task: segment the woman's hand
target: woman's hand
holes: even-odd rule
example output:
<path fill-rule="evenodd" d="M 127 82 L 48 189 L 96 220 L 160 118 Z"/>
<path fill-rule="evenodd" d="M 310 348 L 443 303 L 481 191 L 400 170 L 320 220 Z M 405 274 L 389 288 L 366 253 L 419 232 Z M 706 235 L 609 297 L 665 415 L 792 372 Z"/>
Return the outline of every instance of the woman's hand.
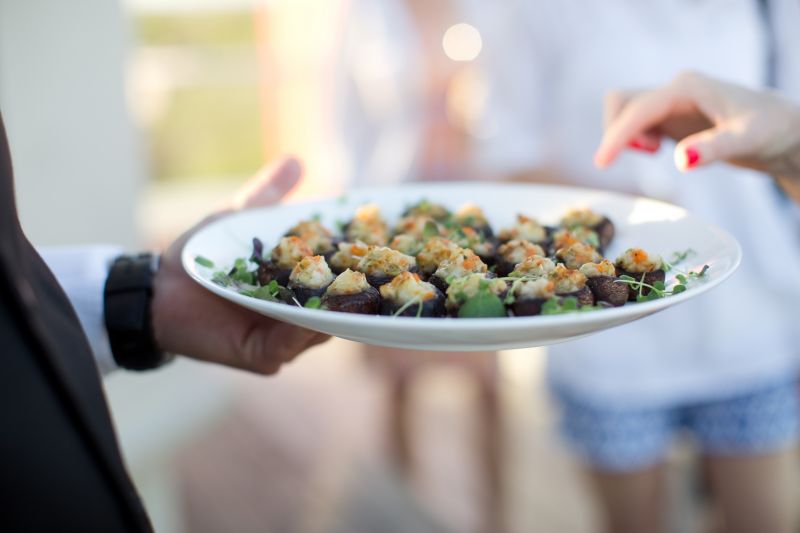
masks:
<path fill-rule="evenodd" d="M 674 153 L 675 165 L 683 171 L 719 161 L 771 173 L 796 200 L 800 199 L 800 109 L 773 92 L 759 92 L 690 72 L 680 75 L 668 86 L 636 93 L 615 92 L 608 95 L 606 102 L 606 131 L 595 156 L 595 164 L 602 168 L 610 166 L 625 147 L 652 152 L 658 151 L 663 136 L 678 141 Z"/>
<path fill-rule="evenodd" d="M 282 364 L 289 361 L 306 349 L 328 339 L 326 335 L 303 329 L 259 315 L 216 296 L 189 278 L 182 268 L 180 257 L 183 246 L 191 235 L 215 219 L 234 210 L 277 203 L 296 185 L 302 172 L 300 164 L 295 159 L 286 159 L 265 169 L 243 187 L 228 207 L 210 216 L 186 232 L 167 248 L 162 256 L 159 270 L 155 276 L 152 308 L 153 326 L 157 343 L 162 350 L 264 374 L 272 374 L 278 371 Z"/>

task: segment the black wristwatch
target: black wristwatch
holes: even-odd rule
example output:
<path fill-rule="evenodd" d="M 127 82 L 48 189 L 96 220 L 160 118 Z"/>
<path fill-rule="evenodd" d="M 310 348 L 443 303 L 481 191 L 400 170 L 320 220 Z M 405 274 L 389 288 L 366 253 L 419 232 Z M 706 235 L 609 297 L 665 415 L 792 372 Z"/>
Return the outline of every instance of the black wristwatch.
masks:
<path fill-rule="evenodd" d="M 156 368 L 171 360 L 172 356 L 165 353 L 158 348 L 153 333 L 151 314 L 151 304 L 153 292 L 153 279 L 158 266 L 158 257 L 148 253 L 134 256 L 120 256 L 113 261 L 105 284 L 104 295 L 104 311 L 105 323 L 113 357 L 119 366 L 132 370 L 146 370 Z"/>

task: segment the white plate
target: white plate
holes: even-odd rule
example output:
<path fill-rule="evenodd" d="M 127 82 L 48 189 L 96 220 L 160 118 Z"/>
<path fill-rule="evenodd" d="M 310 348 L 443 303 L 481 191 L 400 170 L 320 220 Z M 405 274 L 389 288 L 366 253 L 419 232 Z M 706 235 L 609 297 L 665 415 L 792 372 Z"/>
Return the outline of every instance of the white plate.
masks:
<path fill-rule="evenodd" d="M 216 221 L 201 230 L 188 241 L 182 255 L 184 268 L 202 286 L 228 300 L 270 317 L 354 341 L 402 348 L 450 351 L 477 351 L 541 346 L 570 340 L 636 320 L 698 296 L 719 284 L 733 273 L 740 263 L 742 249 L 733 237 L 677 206 L 649 199 L 586 189 L 538 185 L 459 183 L 430 183 L 355 190 L 340 198 L 243 211 Z M 423 198 L 454 208 L 472 201 L 483 208 L 493 228 L 497 230 L 513 223 L 516 213 L 524 213 L 552 225 L 570 208 L 584 205 L 609 216 L 616 226 L 616 237 L 605 254 L 612 259 L 627 247 L 638 246 L 668 258 L 675 252 L 691 249 L 697 252 L 678 267 L 683 270 L 699 270 L 704 264 L 710 267 L 704 281 L 693 284 L 683 293 L 648 302 L 628 304 L 622 307 L 586 313 L 527 317 L 470 319 L 446 319 L 370 316 L 307 309 L 250 298 L 211 282 L 212 270 L 230 269 L 235 258 L 250 256 L 252 237 L 260 237 L 266 249 L 271 248 L 288 229 L 302 219 L 317 215 L 325 225 L 333 229 L 338 221 L 348 220 L 359 205 L 376 201 L 391 224 L 396 220 L 406 206 Z M 197 255 L 212 259 L 216 269 L 206 268 L 194 262 Z"/>

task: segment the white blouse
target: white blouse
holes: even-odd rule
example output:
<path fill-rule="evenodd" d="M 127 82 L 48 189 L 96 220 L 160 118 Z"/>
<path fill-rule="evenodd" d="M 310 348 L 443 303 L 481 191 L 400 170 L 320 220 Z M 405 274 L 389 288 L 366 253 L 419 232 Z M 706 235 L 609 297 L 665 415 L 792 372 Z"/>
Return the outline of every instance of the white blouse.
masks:
<path fill-rule="evenodd" d="M 485 45 L 482 58 L 490 89 L 481 124 L 487 138 L 477 142 L 477 164 L 495 176 L 537 168 L 557 168 L 577 185 L 637 192 L 670 200 L 730 231 L 741 242 L 745 256 L 739 272 L 710 294 L 652 317 L 581 340 L 551 347 L 548 373 L 552 386 L 594 401 L 612 405 L 661 406 L 724 397 L 776 379 L 790 379 L 798 365 L 800 313 L 796 310 L 800 297 L 800 227 L 796 210 L 779 196 L 768 177 L 719 165 L 682 175 L 674 169 L 670 143 L 655 156 L 627 152 L 611 170 L 599 171 L 592 166 L 592 155 L 602 134 L 602 98 L 609 89 L 647 87 L 666 83 L 682 70 L 691 69 L 750 86 L 762 86 L 767 78 L 768 34 L 757 0 L 571 0 L 549 1 L 507 0 L 508 9 L 494 11 L 481 27 Z M 776 78 L 793 97 L 800 88 L 800 31 L 800 3 L 778 0 L 770 2 L 775 21 L 778 68 Z"/>

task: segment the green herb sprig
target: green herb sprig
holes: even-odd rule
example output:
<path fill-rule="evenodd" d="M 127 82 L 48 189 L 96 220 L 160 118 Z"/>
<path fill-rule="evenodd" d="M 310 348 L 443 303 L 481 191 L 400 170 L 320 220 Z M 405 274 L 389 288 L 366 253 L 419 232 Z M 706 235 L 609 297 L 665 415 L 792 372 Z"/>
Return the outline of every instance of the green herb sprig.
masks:
<path fill-rule="evenodd" d="M 408 309 L 415 304 L 418 306 L 417 309 L 416 318 L 420 318 L 422 314 L 423 308 L 423 301 L 419 296 L 413 298 L 400 307 L 399 309 L 392 314 L 392 318 L 395 318 L 401 315 Z"/>
<path fill-rule="evenodd" d="M 559 315 L 580 312 L 589 312 L 603 309 L 603 306 L 591 305 L 579 305 L 578 299 L 573 296 L 562 298 L 550 298 L 542 304 L 541 311 L 541 315 Z"/>

